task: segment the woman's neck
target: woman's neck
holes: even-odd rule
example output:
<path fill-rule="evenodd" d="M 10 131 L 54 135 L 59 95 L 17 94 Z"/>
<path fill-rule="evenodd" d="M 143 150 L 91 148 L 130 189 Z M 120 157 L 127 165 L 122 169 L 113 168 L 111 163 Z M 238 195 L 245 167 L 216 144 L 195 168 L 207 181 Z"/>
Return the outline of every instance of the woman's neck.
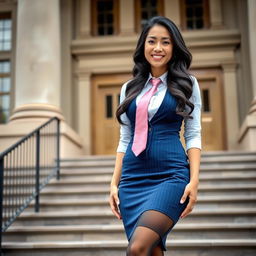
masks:
<path fill-rule="evenodd" d="M 167 70 L 165 69 L 160 69 L 162 70 L 158 69 L 151 69 L 151 73 L 153 77 L 157 78 L 164 74 Z"/>

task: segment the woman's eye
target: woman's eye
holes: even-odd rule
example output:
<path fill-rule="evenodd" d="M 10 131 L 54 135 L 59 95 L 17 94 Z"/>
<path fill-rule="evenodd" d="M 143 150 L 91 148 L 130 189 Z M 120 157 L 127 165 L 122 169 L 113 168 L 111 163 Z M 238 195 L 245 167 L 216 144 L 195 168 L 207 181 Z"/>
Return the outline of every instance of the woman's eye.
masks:
<path fill-rule="evenodd" d="M 168 41 L 164 41 L 163 44 L 168 45 L 171 43 Z"/>
<path fill-rule="evenodd" d="M 153 40 L 149 40 L 148 42 L 149 44 L 153 44 L 155 42 Z"/>

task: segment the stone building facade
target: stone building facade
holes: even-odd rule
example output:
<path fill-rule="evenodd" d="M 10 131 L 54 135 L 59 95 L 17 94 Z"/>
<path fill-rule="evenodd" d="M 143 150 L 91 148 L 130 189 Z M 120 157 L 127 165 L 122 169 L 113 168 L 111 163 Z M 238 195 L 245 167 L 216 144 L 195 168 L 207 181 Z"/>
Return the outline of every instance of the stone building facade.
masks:
<path fill-rule="evenodd" d="M 118 143 L 119 127 L 115 117 L 115 110 L 118 104 L 121 85 L 130 78 L 133 65 L 132 57 L 141 27 L 150 16 L 163 15 L 171 19 L 178 25 L 193 56 L 191 71 L 198 79 L 202 98 L 202 127 L 203 147 L 204 151 L 233 150 L 256 150 L 256 48 L 256 0 L 157 0 L 151 1 L 141 0 L 2 0 L 0 3 L 0 86 L 1 122 L 0 129 L 1 151 L 52 116 L 58 116 L 62 121 L 61 131 L 62 139 L 62 156 L 85 154 L 114 154 Z"/>

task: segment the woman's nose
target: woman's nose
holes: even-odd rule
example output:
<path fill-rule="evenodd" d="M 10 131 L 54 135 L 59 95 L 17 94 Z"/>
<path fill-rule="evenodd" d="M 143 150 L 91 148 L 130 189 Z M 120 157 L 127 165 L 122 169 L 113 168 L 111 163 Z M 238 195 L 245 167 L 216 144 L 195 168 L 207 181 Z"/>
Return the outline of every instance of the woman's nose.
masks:
<path fill-rule="evenodd" d="M 155 51 L 161 51 L 162 49 L 161 44 L 162 43 L 158 42 L 155 47 Z"/>

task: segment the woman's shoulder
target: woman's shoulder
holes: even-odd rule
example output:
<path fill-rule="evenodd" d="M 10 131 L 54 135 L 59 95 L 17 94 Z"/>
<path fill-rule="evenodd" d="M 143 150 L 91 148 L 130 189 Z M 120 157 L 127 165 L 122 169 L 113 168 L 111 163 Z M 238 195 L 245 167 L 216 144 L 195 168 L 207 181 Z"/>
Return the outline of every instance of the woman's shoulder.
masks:
<path fill-rule="evenodd" d="M 191 78 L 193 86 L 192 89 L 192 94 L 191 99 L 196 102 L 199 101 L 200 101 L 200 89 L 199 84 L 196 77 L 192 75 L 190 75 L 190 80 Z"/>
<path fill-rule="evenodd" d="M 131 79 L 123 83 L 122 87 L 121 88 L 121 92 L 125 92 L 126 90 L 126 88 L 129 83 L 130 82 L 134 79 Z"/>

